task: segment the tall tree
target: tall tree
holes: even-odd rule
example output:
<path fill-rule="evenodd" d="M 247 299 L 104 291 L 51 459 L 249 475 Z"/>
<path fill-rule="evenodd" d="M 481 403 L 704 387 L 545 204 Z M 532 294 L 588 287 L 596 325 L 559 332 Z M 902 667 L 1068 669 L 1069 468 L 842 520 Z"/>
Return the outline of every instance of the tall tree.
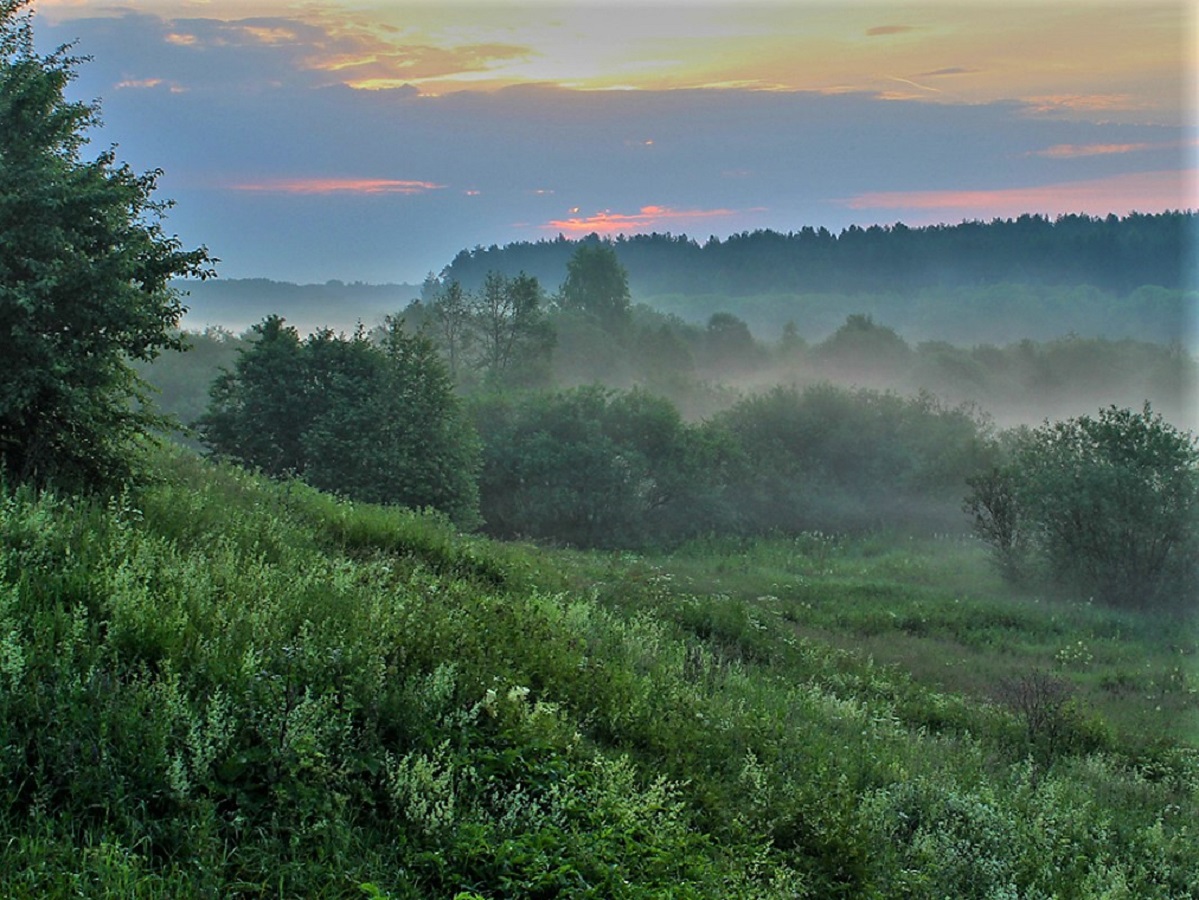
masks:
<path fill-rule="evenodd" d="M 554 333 L 542 310 L 542 292 L 537 279 L 522 272 L 511 279 L 493 271 L 487 275 L 481 292 L 474 305 L 474 320 L 479 354 L 478 365 L 492 385 L 538 383 L 547 377 L 548 360 L 554 344 Z"/>
<path fill-rule="evenodd" d="M 183 276 L 208 277 L 213 261 L 205 249 L 186 250 L 163 230 L 163 215 L 170 204 L 153 198 L 159 171 L 137 174 L 108 150 L 86 160 L 87 132 L 99 125 L 98 105 L 67 101 L 64 92 L 79 62 L 65 46 L 44 57 L 34 51 L 31 18 L 24 0 L 0 0 L 0 359 L 0 466 L 9 479 L 39 483 L 55 481 L 75 486 L 98 486 L 130 475 L 130 441 L 164 421 L 145 407 L 145 385 L 129 364 L 184 345 L 176 329 L 184 308 L 171 279 Z"/>
<path fill-rule="evenodd" d="M 457 280 L 450 280 L 443 287 L 429 276 L 424 286 L 431 299 L 432 317 L 432 329 L 437 342 L 443 349 L 451 377 L 458 378 L 472 344 L 472 299 Z"/>
<path fill-rule="evenodd" d="M 205 442 L 228 456 L 248 463 L 275 477 L 304 469 L 303 435 L 311 422 L 313 410 L 310 400 L 308 367 L 299 333 L 279 316 L 271 316 L 252 327 L 253 341 L 248 347 L 241 348 L 234 369 L 223 371 L 210 387 L 210 406 L 198 423 Z"/>
<path fill-rule="evenodd" d="M 560 302 L 564 309 L 577 310 L 595 318 L 604 329 L 615 334 L 623 334 L 629 325 L 631 314 L 631 299 L 627 272 L 620 263 L 612 246 L 604 243 L 580 243 L 567 264 L 567 277 L 560 289 Z"/>

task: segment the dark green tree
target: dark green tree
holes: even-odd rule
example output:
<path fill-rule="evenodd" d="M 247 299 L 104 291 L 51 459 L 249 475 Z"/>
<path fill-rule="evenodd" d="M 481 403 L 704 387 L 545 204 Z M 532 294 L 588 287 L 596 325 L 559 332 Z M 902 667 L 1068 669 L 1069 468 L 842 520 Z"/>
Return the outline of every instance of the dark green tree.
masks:
<path fill-rule="evenodd" d="M 204 442 L 222 454 L 257 468 L 274 477 L 302 472 L 305 467 L 303 437 L 314 417 L 313 394 L 305 348 L 296 329 L 277 316 L 271 316 L 251 328 L 251 344 L 241 348 L 233 370 L 223 370 L 210 387 L 210 407 L 197 423 Z"/>
<path fill-rule="evenodd" d="M 19 481 L 90 486 L 108 485 L 131 474 L 130 441 L 165 423 L 145 405 L 145 385 L 129 363 L 152 359 L 164 349 L 182 349 L 185 343 L 176 329 L 184 308 L 171 279 L 183 276 L 208 277 L 213 261 L 204 249 L 183 250 L 180 241 L 163 231 L 163 215 L 170 204 L 153 198 L 158 172 L 139 174 L 117 161 L 111 149 L 85 159 L 88 132 L 99 125 L 98 105 L 67 101 L 64 91 L 80 61 L 64 47 L 44 57 L 34 51 L 31 16 L 22 0 L 0 0 L 0 360 L 0 463 L 7 477 Z"/>
<path fill-rule="evenodd" d="M 470 425 L 465 421 L 446 366 L 429 338 L 405 333 L 401 319 L 389 318 L 378 343 L 369 339 L 363 329 L 348 337 L 324 329 L 303 340 L 278 317 L 271 317 L 255 329 L 259 339 L 241 353 L 234 370 L 223 373 L 213 385 L 211 406 L 200 422 L 201 437 L 215 452 L 275 476 L 297 475 L 316 487 L 362 501 L 437 508 L 464 528 L 478 525 L 478 444 Z"/>
<path fill-rule="evenodd" d="M 485 448 L 480 500 L 488 531 L 498 536 L 547 539 L 582 546 L 628 546 L 668 542 L 710 527 L 719 492 L 709 476 L 718 472 L 718 450 L 685 423 L 670 402 L 639 390 L 620 394 L 595 385 L 556 393 L 480 398 L 473 403 L 474 418 Z"/>
<path fill-rule="evenodd" d="M 425 282 L 425 292 L 429 294 L 431 310 L 431 331 L 437 344 L 442 348 L 451 376 L 456 379 L 460 376 L 472 346 L 472 300 L 457 280 L 450 280 L 443 286 L 431 277 Z"/>
<path fill-rule="evenodd" d="M 580 311 L 594 318 L 607 332 L 623 335 L 630 321 L 631 298 L 626 270 L 620 263 L 612 246 L 605 243 L 580 243 L 567 264 L 567 276 L 560 288 L 559 301 L 564 309 Z"/>

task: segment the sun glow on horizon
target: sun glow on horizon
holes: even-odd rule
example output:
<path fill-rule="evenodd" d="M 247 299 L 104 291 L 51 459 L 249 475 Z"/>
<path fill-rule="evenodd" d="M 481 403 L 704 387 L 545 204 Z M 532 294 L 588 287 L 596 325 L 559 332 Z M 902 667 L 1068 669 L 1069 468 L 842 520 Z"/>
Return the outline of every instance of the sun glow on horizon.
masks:
<path fill-rule="evenodd" d="M 905 210 L 910 212 L 909 224 L 927 224 L 947 222 L 962 218 L 984 220 L 1036 213 L 1053 215 L 1076 214 L 1098 215 L 1160 212 L 1170 210 L 1199 209 L 1199 200 L 1195 188 L 1199 181 L 1199 169 L 1121 174 L 1104 178 L 1024 187 L 972 190 L 891 191 L 864 193 L 842 201 L 845 206 L 857 210 Z"/>
<path fill-rule="evenodd" d="M 572 217 L 552 220 L 539 227 L 544 230 L 556 231 L 568 235 L 585 235 L 593 233 L 607 235 L 641 233 L 675 225 L 683 225 L 709 219 L 727 218 L 766 211 L 762 208 L 741 210 L 723 209 L 677 209 L 655 205 L 642 206 L 637 213 L 615 213 L 609 210 L 604 210 L 588 216 L 577 216 L 578 207 L 571 208 Z"/>

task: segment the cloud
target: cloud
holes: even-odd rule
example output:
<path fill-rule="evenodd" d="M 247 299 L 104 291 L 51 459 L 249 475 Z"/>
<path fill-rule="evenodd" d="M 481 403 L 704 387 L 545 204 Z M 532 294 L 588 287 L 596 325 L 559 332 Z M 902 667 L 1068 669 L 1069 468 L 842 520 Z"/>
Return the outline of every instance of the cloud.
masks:
<path fill-rule="evenodd" d="M 916 77 L 941 77 L 968 74 L 977 74 L 982 70 L 957 66 L 953 66 L 919 73 Z"/>
<path fill-rule="evenodd" d="M 1043 114 L 1067 112 L 1104 112 L 1127 111 L 1137 109 L 1141 106 L 1129 94 L 1120 93 L 1116 94 L 1058 94 L 1027 97 L 1023 101 L 1030 112 Z"/>
<path fill-rule="evenodd" d="M 340 193 L 361 194 L 396 194 L 411 195 L 444 188 L 446 185 L 423 181 L 382 179 L 318 177 L 314 178 L 281 179 L 235 184 L 228 186 L 233 190 L 245 192 L 276 193 L 307 195 Z"/>
<path fill-rule="evenodd" d="M 551 230 L 570 235 L 583 235 L 594 233 L 604 235 L 625 234 L 649 231 L 674 224 L 685 225 L 707 219 L 729 217 L 763 210 L 700 209 L 680 210 L 662 206 L 651 205 L 641 207 L 639 212 L 630 214 L 614 213 L 606 210 L 590 216 L 553 220 L 540 227 L 545 230 Z"/>
<path fill-rule="evenodd" d="M 1096 156 L 1117 155 L 1153 150 L 1171 150 L 1199 146 L 1199 140 L 1189 141 L 1074 144 L 1057 144 L 1044 149 L 1030 152 L 1025 155 L 1056 159 L 1067 159 Z"/>
<path fill-rule="evenodd" d="M 114 86 L 116 90 L 131 89 L 147 89 L 157 87 L 163 83 L 163 79 L 159 78 L 147 78 L 145 79 L 130 79 L 119 82 Z"/>
<path fill-rule="evenodd" d="M 935 190 L 862 193 L 844 201 L 844 205 L 857 210 L 898 210 L 919 213 L 933 213 L 933 220 L 945 221 L 955 217 L 984 219 L 1032 213 L 1105 215 L 1109 213 L 1148 212 L 1196 207 L 1199 203 L 1192 190 L 1199 170 L 1165 171 L 1120 174 L 1104 178 L 1033 186 L 977 190 Z"/>
<path fill-rule="evenodd" d="M 315 55 L 307 61 L 310 69 L 338 74 L 338 79 L 350 87 L 369 90 L 390 89 L 428 80 L 488 71 L 498 63 L 526 57 L 530 52 L 522 46 L 499 44 L 474 44 L 445 48 L 429 46 L 381 44 L 373 49 L 362 48 L 353 52 L 327 56 Z"/>
<path fill-rule="evenodd" d="M 905 25 L 886 25 L 868 28 L 866 32 L 866 36 L 885 36 L 904 33 L 915 30 L 915 26 Z"/>

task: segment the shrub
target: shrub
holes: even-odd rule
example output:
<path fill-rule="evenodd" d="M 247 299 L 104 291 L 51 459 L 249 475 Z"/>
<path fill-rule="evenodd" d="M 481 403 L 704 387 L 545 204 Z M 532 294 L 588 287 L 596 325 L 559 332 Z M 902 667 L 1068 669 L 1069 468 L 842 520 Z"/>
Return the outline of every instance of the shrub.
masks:
<path fill-rule="evenodd" d="M 1183 609 L 1193 604 L 1199 550 L 1199 448 L 1194 437 L 1169 425 L 1146 404 L 1141 413 L 1109 406 L 1096 417 L 1084 416 L 1042 426 L 1019 439 L 1008 463 L 972 481 L 965 508 L 974 516 L 976 533 L 992 547 L 998 566 L 1010 578 L 1025 578 L 1043 574 L 1081 596 L 1135 608 L 1161 604 Z"/>

